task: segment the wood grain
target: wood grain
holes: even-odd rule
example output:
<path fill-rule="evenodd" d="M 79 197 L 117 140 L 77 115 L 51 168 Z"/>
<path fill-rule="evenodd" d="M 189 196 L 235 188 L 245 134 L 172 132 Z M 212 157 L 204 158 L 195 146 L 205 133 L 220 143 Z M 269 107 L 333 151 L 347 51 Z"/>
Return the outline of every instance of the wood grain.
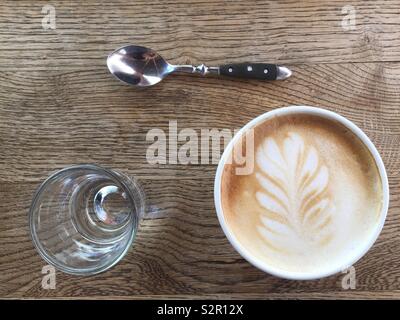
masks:
<path fill-rule="evenodd" d="M 400 164 L 399 155 L 400 133 L 400 22 L 398 1 L 354 1 L 357 25 L 355 30 L 345 32 L 341 26 L 343 1 L 226 1 L 173 1 L 108 1 L 99 6 L 93 1 L 53 1 L 57 15 L 57 30 L 43 30 L 41 8 L 47 1 L 5 1 L 0 4 L 0 174 L 0 297 L 5 298 L 155 298 L 400 298 Z M 218 224 L 213 203 L 213 182 L 216 166 L 212 163 L 199 165 L 151 165 L 146 160 L 147 132 L 156 127 L 167 131 L 169 120 L 177 120 L 178 129 L 191 128 L 199 133 L 202 128 L 237 129 L 258 115 L 275 108 L 294 104 L 319 106 L 339 113 L 353 121 L 365 131 L 380 151 L 389 175 L 391 198 L 389 214 L 383 231 L 374 247 L 356 264 L 357 290 L 342 290 L 340 274 L 322 280 L 297 282 L 279 279 L 265 274 L 245 262 L 229 244 Z M 45 264 L 37 254 L 29 237 L 27 214 L 34 190 L 52 171 L 77 163 L 94 163 L 122 171 L 141 179 L 148 197 L 149 215 L 143 222 L 136 243 L 121 263 L 105 273 L 90 277 L 74 277 L 58 272 L 56 290 L 43 290 L 41 269 Z M 182 76 L 172 76 L 155 87 L 139 90 L 123 85 L 110 76 L 105 65 L 105 58 L 109 52 L 127 42 L 151 46 L 173 62 L 218 64 L 230 61 L 254 61 L 286 63 L 294 72 L 294 76 L 285 82 L 264 82 Z"/>

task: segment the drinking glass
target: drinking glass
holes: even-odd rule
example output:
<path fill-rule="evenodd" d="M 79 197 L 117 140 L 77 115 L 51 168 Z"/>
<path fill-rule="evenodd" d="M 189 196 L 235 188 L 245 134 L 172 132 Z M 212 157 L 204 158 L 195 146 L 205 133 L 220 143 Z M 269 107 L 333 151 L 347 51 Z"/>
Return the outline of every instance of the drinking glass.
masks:
<path fill-rule="evenodd" d="M 69 274 L 82 275 L 88 275 L 103 272 L 117 263 L 127 252 L 134 240 L 140 220 L 143 216 L 145 208 L 144 193 L 138 182 L 133 178 L 112 170 L 107 169 L 94 165 L 79 165 L 63 169 L 50 176 L 38 189 L 33 199 L 29 214 L 30 232 L 35 246 L 42 258 L 58 269 Z"/>

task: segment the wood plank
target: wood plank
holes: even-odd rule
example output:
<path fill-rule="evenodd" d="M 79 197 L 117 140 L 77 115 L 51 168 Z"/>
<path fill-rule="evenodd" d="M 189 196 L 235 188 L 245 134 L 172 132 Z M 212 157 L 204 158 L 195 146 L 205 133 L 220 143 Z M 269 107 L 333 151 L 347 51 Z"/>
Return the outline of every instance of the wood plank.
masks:
<path fill-rule="evenodd" d="M 275 278 L 264 273 L 251 266 L 238 255 L 228 242 L 219 226 L 212 202 L 212 177 L 193 180 L 184 179 L 145 181 L 144 185 L 148 198 L 148 204 L 153 216 L 143 221 L 137 240 L 125 258 L 115 267 L 105 273 L 89 277 L 76 277 L 57 272 L 57 283 L 56 290 L 43 290 L 40 285 L 42 277 L 41 270 L 45 264 L 35 251 L 28 235 L 26 214 L 30 203 L 31 195 L 36 187 L 34 183 L 6 184 L 6 191 L 2 190 L 1 212 L 9 211 L 2 219 L 3 223 L 0 227 L 1 240 L 0 269 L 1 280 L 0 295 L 11 297 L 51 296 L 62 297 L 87 296 L 124 296 L 139 297 L 143 295 L 207 295 L 238 296 L 257 295 L 267 298 L 281 293 L 287 295 L 304 293 L 308 296 L 316 295 L 327 296 L 344 291 L 341 286 L 342 274 L 315 281 L 291 281 Z M 397 290 L 398 286 L 400 252 L 397 244 L 400 239 L 400 235 L 397 231 L 400 215 L 394 208 L 400 206 L 400 198 L 392 201 L 391 211 L 382 234 L 378 241 L 368 254 L 356 264 L 357 290 L 364 291 L 372 290 L 378 297 L 381 291 Z"/>
<path fill-rule="evenodd" d="M 166 58 L 182 63 L 187 62 L 217 64 L 229 61 L 268 61 L 292 64 L 309 63 L 399 61 L 400 51 L 399 17 L 400 3 L 396 0 L 364 1 L 327 1 L 309 0 L 304 2 L 292 1 L 269 2 L 263 1 L 228 1 L 225 5 L 218 1 L 191 0 L 149 1 L 135 1 L 135 5 L 123 0 L 111 0 L 100 5 L 89 1 L 53 1 L 56 11 L 56 30 L 43 30 L 41 24 L 43 16 L 41 10 L 46 1 L 2 1 L 0 15 L 0 66 L 2 70 L 19 70 L 22 63 L 25 68 L 44 70 L 80 70 L 92 67 L 103 68 L 105 58 L 110 51 L 127 43 L 147 45 L 161 51 Z M 355 31 L 342 28 L 342 21 L 346 14 L 342 14 L 342 8 L 350 4 L 356 9 Z"/>
<path fill-rule="evenodd" d="M 304 65 L 294 67 L 295 77 L 284 82 L 265 83 L 201 78 L 201 77 L 172 76 L 157 86 L 143 90 L 135 90 L 112 79 L 106 72 L 98 72 L 96 76 L 88 72 L 78 72 L 40 76 L 41 72 L 26 74 L 22 73 L 0 72 L 0 116 L 3 122 L 0 128 L 0 139 L 3 149 L 0 162 L 7 170 L 0 170 L 0 181 L 40 181 L 51 171 L 76 163 L 97 163 L 125 171 L 143 178 L 154 179 L 164 179 L 178 175 L 189 179 L 213 174 L 215 169 L 210 158 L 209 165 L 191 165 L 189 171 L 187 165 L 151 165 L 146 162 L 146 150 L 154 141 L 146 141 L 146 135 L 151 129 L 160 128 L 168 134 L 169 121 L 177 120 L 178 129 L 193 128 L 200 137 L 201 129 L 229 129 L 232 133 L 253 118 L 275 108 L 288 105 L 313 105 L 333 110 L 355 122 L 368 134 L 382 155 L 390 173 L 399 173 L 398 143 L 400 138 L 400 112 L 399 107 L 400 63 L 376 64 Z M 24 78 L 31 86 L 21 88 L 19 81 Z"/>

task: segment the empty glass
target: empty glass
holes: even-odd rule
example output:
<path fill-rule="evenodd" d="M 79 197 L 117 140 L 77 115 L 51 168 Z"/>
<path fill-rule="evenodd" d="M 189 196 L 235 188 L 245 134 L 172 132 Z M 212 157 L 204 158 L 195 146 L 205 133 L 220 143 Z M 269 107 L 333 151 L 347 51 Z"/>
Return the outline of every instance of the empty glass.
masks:
<path fill-rule="evenodd" d="M 144 213 L 144 193 L 136 180 L 120 173 L 93 165 L 78 165 L 61 170 L 52 175 L 40 186 L 35 195 L 29 213 L 31 236 L 38 251 L 45 260 L 63 272 L 79 275 L 87 275 L 102 272 L 116 264 L 126 253 L 134 240 L 138 227 L 139 221 Z"/>

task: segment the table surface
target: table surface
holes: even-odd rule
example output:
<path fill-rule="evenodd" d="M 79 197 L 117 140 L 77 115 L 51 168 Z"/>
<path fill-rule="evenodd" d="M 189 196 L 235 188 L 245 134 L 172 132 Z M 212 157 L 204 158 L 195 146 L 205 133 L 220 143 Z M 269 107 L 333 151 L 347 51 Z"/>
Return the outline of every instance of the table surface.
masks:
<path fill-rule="evenodd" d="M 351 1 L 355 11 L 355 25 L 349 29 L 346 18 L 349 1 L 195 1 L 185 0 L 163 1 L 109 1 L 100 4 L 90 1 L 52 1 L 56 11 L 56 29 L 43 29 L 42 20 L 45 16 L 41 9 L 48 1 L 1 1 L 0 13 L 0 297 L 12 298 L 52 297 L 131 298 L 400 298 L 400 163 L 399 156 L 400 134 L 400 1 Z M 145 141 L 148 130 L 159 128 L 168 132 L 169 121 L 176 120 L 178 129 L 190 128 L 200 132 L 201 128 L 236 129 L 262 113 L 287 105 L 313 105 L 335 111 L 353 121 L 367 133 L 382 155 L 389 177 L 391 202 L 386 224 L 378 240 L 369 252 L 356 264 L 356 290 L 343 290 L 343 273 L 316 281 L 289 281 L 270 276 L 251 266 L 229 244 L 218 223 L 213 201 L 214 164 L 148 164 L 145 151 L 152 142 Z M 143 222 L 134 246 L 120 263 L 107 272 L 92 277 L 76 277 L 56 272 L 56 290 L 46 290 L 41 287 L 43 261 L 35 250 L 29 236 L 27 213 L 35 189 L 52 171 L 79 163 L 93 163 L 118 170 L 141 179 L 148 199 L 149 215 Z M 105 57 L 115 48 L 132 43 L 152 47 L 172 62 L 215 65 L 227 62 L 268 62 L 286 64 L 295 73 L 288 81 L 278 82 L 247 81 L 176 75 L 151 88 L 138 90 L 114 80 L 106 68 Z"/>

